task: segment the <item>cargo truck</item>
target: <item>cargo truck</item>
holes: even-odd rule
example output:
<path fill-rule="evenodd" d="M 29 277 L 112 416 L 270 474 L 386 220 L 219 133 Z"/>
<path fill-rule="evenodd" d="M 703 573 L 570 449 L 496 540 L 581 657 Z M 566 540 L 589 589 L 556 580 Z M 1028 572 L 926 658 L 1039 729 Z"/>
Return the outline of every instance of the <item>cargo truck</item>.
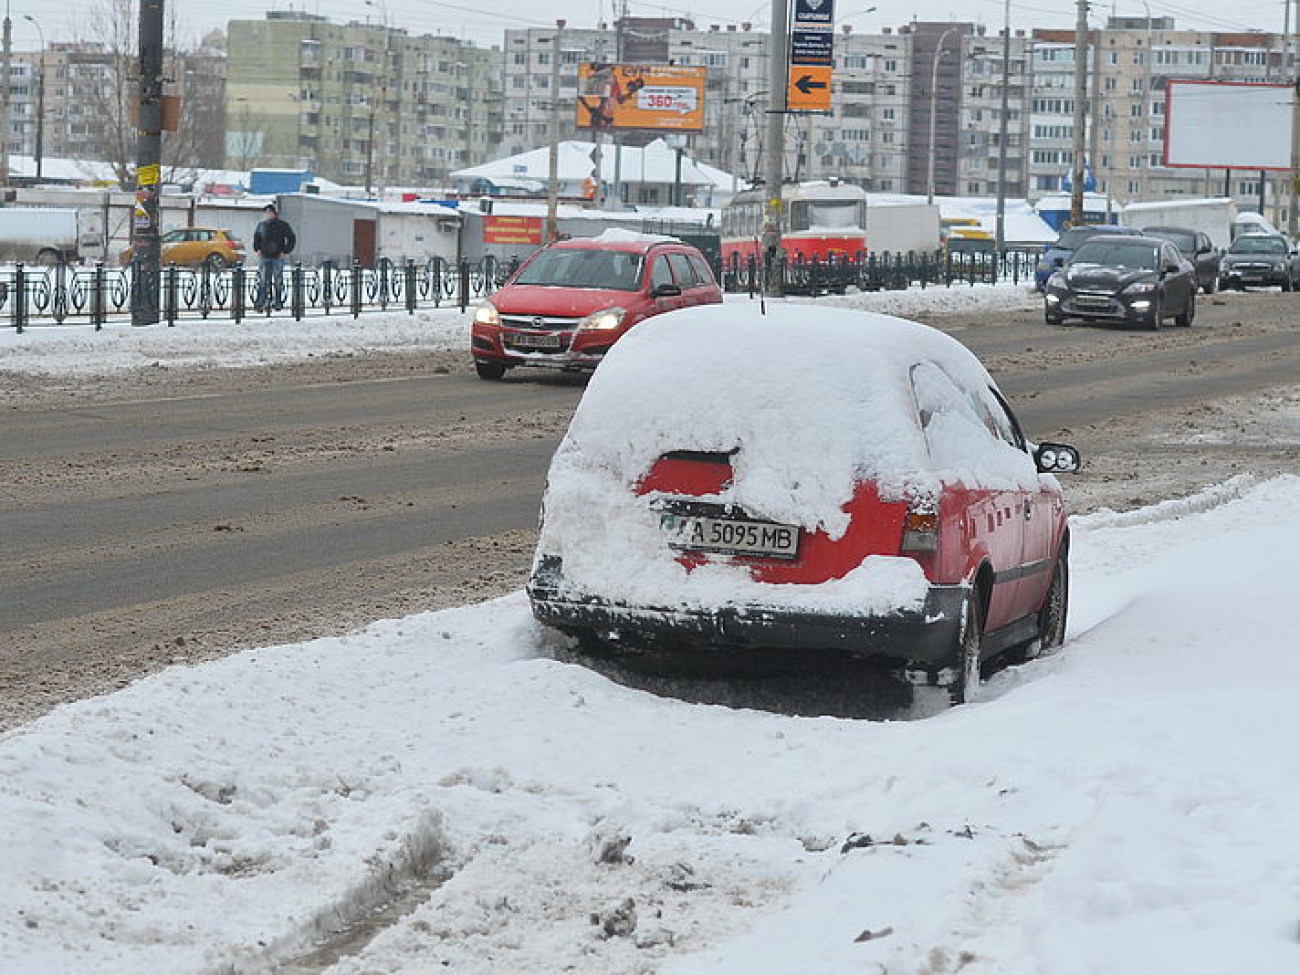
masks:
<path fill-rule="evenodd" d="M 101 236 L 92 232 L 82 232 L 78 210 L 66 208 L 21 207 L 0 207 L 0 262 L 51 265 L 61 263 L 76 263 L 102 255 L 103 245 Z"/>

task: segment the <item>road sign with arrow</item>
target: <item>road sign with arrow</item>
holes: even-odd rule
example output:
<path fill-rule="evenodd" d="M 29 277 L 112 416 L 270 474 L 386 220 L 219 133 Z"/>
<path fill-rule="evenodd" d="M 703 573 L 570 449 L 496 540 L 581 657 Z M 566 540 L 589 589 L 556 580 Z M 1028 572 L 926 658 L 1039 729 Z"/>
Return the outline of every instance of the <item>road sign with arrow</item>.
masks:
<path fill-rule="evenodd" d="M 790 37 L 787 106 L 788 111 L 829 112 L 831 107 L 834 23 L 833 0 L 796 0 Z"/>

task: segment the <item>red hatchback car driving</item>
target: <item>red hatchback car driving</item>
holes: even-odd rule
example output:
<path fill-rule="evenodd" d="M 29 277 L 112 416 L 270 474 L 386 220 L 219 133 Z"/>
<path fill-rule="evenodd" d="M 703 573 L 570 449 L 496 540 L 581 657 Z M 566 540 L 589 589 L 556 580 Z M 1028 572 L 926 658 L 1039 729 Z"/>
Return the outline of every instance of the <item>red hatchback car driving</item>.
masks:
<path fill-rule="evenodd" d="M 562 240 L 536 252 L 500 289 L 474 311 L 470 346 L 479 377 L 491 380 L 500 379 L 508 369 L 522 365 L 578 370 L 594 370 L 610 347 L 634 325 L 647 318 L 680 308 L 722 302 L 722 291 L 700 250 L 673 238 L 610 229 L 597 237 Z"/>
<path fill-rule="evenodd" d="M 528 591 L 535 617 L 607 653 L 755 651 L 840 652 L 881 660 L 911 680 L 944 686 L 959 703 L 976 695 L 982 663 L 1009 651 L 1027 657 L 1063 642 L 1067 615 L 1069 535 L 1062 492 L 1054 474 L 1078 470 L 1078 453 L 1067 445 L 1030 443 L 983 365 L 958 341 L 925 325 L 871 313 L 778 303 L 761 316 L 751 303 L 687 310 L 626 336 L 593 377 L 549 469 L 539 541 Z"/>

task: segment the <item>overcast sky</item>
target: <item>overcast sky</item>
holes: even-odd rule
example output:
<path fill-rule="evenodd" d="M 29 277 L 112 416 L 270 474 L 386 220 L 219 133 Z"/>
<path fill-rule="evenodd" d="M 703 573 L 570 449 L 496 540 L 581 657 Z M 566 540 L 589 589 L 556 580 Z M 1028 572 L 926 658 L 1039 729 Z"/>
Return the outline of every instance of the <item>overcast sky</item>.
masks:
<path fill-rule="evenodd" d="M 214 28 L 224 28 L 229 19 L 261 19 L 268 9 L 296 9 L 318 14 L 340 23 L 372 16 L 375 21 L 385 20 L 414 34 L 451 34 L 486 46 L 500 43 L 506 27 L 546 27 L 563 17 L 573 27 L 591 27 L 614 20 L 616 0 L 497 0 L 489 4 L 465 0 L 230 0 L 218 4 L 200 0 L 163 0 L 168 17 L 175 11 L 184 34 L 196 36 Z M 1143 16 L 1148 5 L 1153 17 L 1173 17 L 1178 27 L 1204 30 L 1281 32 L 1286 25 L 1284 0 L 1245 0 L 1227 7 L 1216 0 L 1187 0 L 1179 5 L 1153 0 L 1093 0 L 1092 23 L 1100 27 L 1110 15 Z M 836 23 L 850 23 L 856 31 L 874 33 L 885 27 L 898 27 L 913 20 L 970 21 L 1000 28 L 1007 10 L 1003 0 L 910 0 L 900 3 L 836 0 Z M 40 44 L 38 32 L 27 15 L 39 21 L 47 42 L 86 36 L 86 5 L 106 4 L 112 0 L 87 0 L 64 7 L 34 0 L 8 0 L 14 50 L 35 50 Z M 689 16 L 700 27 L 750 22 L 765 29 L 770 19 L 771 0 L 668 0 L 662 4 L 625 0 L 632 16 Z M 1033 0 L 1010 3 L 1010 19 L 1014 28 L 1073 27 L 1076 7 L 1072 0 Z"/>

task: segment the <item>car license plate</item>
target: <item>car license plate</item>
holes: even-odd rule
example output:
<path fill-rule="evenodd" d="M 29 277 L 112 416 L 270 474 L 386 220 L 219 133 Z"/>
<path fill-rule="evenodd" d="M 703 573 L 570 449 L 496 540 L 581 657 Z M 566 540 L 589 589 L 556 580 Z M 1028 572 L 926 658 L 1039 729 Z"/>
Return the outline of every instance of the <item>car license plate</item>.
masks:
<path fill-rule="evenodd" d="M 749 520 L 716 518 L 665 513 L 661 517 L 661 527 L 669 537 L 669 544 L 676 549 L 739 555 L 753 555 L 792 559 L 797 557 L 801 530 L 796 526 Z"/>
<path fill-rule="evenodd" d="M 564 335 L 556 334 L 508 333 L 505 336 L 505 343 L 508 348 L 520 350 L 556 350 L 563 347 Z"/>

